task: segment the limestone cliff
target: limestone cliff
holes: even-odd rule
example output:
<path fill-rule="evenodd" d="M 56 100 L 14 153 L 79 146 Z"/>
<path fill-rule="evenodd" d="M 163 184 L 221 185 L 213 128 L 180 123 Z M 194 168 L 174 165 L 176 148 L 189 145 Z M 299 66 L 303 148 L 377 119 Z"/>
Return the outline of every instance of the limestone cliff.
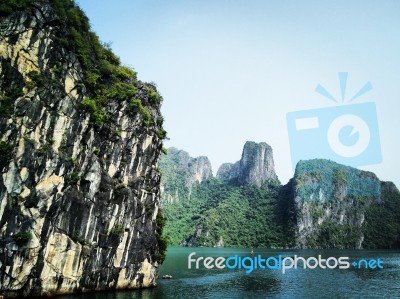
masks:
<path fill-rule="evenodd" d="M 171 244 L 189 246 L 219 246 L 222 239 L 225 246 L 231 246 L 285 248 L 332 248 L 349 249 L 372 248 L 400 248 L 400 192 L 393 183 L 380 181 L 375 174 L 336 163 L 328 160 L 317 159 L 298 162 L 294 177 L 284 186 L 280 185 L 273 167 L 272 150 L 264 143 L 247 142 L 243 150 L 242 159 L 234 164 L 226 163 L 219 168 L 216 179 L 211 177 L 198 184 L 192 185 L 190 200 L 177 202 L 172 200 L 163 202 L 167 223 L 165 228 L 166 236 Z M 188 165 L 191 159 L 186 152 L 172 149 L 168 160 L 165 156 L 160 164 L 161 172 L 171 179 L 166 186 L 175 187 L 168 190 L 185 190 L 189 178 Z"/>
<path fill-rule="evenodd" d="M 386 197 L 387 192 L 382 192 L 381 188 L 382 184 L 375 174 L 335 163 L 328 160 L 314 159 L 316 160 L 301 161 L 297 164 L 294 180 L 290 185 L 292 189 L 291 196 L 293 196 L 293 208 L 296 216 L 294 235 L 296 248 L 361 248 L 371 246 L 364 243 L 365 237 L 371 238 L 381 228 L 375 227 L 373 218 L 375 213 L 371 213 L 372 209 L 382 208 L 385 201 L 399 202 L 399 197 L 394 196 Z M 393 236 L 385 238 L 393 238 L 392 242 L 396 242 L 398 231 Z M 392 220 L 388 213 L 385 220 L 389 224 Z M 389 211 L 399 213 L 397 206 L 396 211 Z"/>
<path fill-rule="evenodd" d="M 155 86 L 138 81 L 134 71 L 120 65 L 118 59 L 109 48 L 102 46 L 94 33 L 90 32 L 87 18 L 72 1 L 42 0 L 38 1 L 5 1 L 0 8 L 0 139 L 0 166 L 2 174 L 0 181 L 0 228 L 1 232 L 0 263 L 0 291 L 11 297 L 41 295 L 155 286 L 163 243 L 159 237 L 161 228 L 157 224 L 160 176 L 157 163 L 165 133 L 161 126 L 160 99 Z"/>
<path fill-rule="evenodd" d="M 274 215 L 277 203 L 277 194 L 279 187 L 279 182 L 275 173 L 271 147 L 264 143 L 247 142 L 244 147 L 241 161 L 234 164 L 223 164 L 218 171 L 217 178 L 212 177 L 211 166 L 206 157 L 191 158 L 187 152 L 173 148 L 168 149 L 168 155 L 163 156 L 160 160 L 160 167 L 164 189 L 162 196 L 163 209 L 166 217 L 165 235 L 170 244 L 188 246 L 252 246 L 256 245 L 278 247 L 281 233 Z"/>
<path fill-rule="evenodd" d="M 233 164 L 228 163 L 222 164 L 217 173 L 217 178 L 221 180 L 241 185 L 255 185 L 259 187 L 264 183 L 273 181 L 278 182 L 278 178 L 275 172 L 272 148 L 267 144 L 265 142 L 257 143 L 251 141 L 247 141 L 244 146 L 241 159 L 237 162 Z"/>
<path fill-rule="evenodd" d="M 162 192 L 161 197 L 163 201 L 173 203 L 171 202 L 176 202 L 190 198 L 193 184 L 201 182 L 213 176 L 211 164 L 208 158 L 204 156 L 193 158 L 185 151 L 172 147 L 168 149 L 168 154 L 161 157 L 160 162 L 160 167 L 163 174 L 161 182 L 161 188 Z"/>

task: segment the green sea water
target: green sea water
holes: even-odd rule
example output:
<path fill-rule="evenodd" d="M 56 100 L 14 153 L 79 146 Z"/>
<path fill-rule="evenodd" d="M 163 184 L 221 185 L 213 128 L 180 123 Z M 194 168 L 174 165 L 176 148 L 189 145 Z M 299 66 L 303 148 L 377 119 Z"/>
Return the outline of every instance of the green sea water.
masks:
<path fill-rule="evenodd" d="M 289 269 L 283 274 L 281 269 L 262 269 L 258 268 L 246 275 L 246 269 L 207 269 L 200 264 L 200 269 L 194 269 L 196 264 L 192 262 L 192 269 L 188 269 L 188 257 L 190 253 L 196 252 L 195 257 L 228 257 L 232 256 L 251 257 L 249 249 L 227 248 L 197 248 L 169 247 L 167 257 L 160 269 L 160 277 L 165 274 L 172 275 L 172 280 L 160 279 L 156 288 L 140 290 L 84 294 L 80 295 L 60 296 L 59 299 L 110 299 L 193 298 L 225 298 L 229 299 L 242 298 L 400 298 L 400 251 L 336 250 L 284 250 L 254 249 L 254 256 L 269 257 L 291 257 L 300 256 L 305 258 L 322 256 L 322 258 L 335 257 L 349 257 L 349 262 L 364 260 L 381 260 L 383 269 L 378 268 L 376 263 L 371 264 L 375 269 L 365 268 L 366 262 L 359 263 L 361 267 L 351 265 L 349 269 L 303 269 L 299 263 L 299 269 Z M 329 264 L 334 266 L 334 261 Z"/>

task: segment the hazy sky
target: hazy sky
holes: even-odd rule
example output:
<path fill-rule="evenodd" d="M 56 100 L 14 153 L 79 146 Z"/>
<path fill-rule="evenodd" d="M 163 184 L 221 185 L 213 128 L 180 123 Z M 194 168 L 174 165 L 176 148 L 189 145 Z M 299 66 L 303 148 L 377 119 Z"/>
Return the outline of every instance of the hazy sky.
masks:
<path fill-rule="evenodd" d="M 135 68 L 141 81 L 155 81 L 164 99 L 162 110 L 170 141 L 166 142 L 166 147 L 173 146 L 186 150 L 193 156 L 205 155 L 210 158 L 215 174 L 221 163 L 239 161 L 244 143 L 248 140 L 259 142 L 264 141 L 272 145 L 277 173 L 283 184 L 293 175 L 286 119 L 286 113 L 295 111 L 339 106 L 343 103 L 336 103 L 314 92 L 319 83 L 341 102 L 341 91 L 337 72 L 348 72 L 346 100 L 353 96 L 368 80 L 374 88 L 351 103 L 375 102 L 376 106 L 383 162 L 362 168 L 375 172 L 381 180 L 392 180 L 400 187 L 400 116 L 400 1 L 311 1 L 187 0 L 154 1 L 150 0 L 79 0 L 78 2 L 90 19 L 92 26 L 102 41 L 111 42 L 114 52 L 121 57 L 122 62 Z M 326 141 L 321 139 L 315 141 L 315 146 Z"/>

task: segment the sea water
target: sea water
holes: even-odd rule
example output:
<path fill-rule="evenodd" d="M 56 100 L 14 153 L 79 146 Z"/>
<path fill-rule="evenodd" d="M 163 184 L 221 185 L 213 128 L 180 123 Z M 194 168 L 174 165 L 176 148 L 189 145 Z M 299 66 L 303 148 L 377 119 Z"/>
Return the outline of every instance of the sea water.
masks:
<path fill-rule="evenodd" d="M 376 250 L 283 250 L 260 249 L 254 248 L 251 255 L 251 249 L 237 248 L 202 248 L 168 247 L 166 260 L 160 268 L 160 278 L 157 282 L 157 287 L 149 289 L 85 294 L 80 295 L 60 296 L 59 299 L 111 299 L 198 298 L 206 299 L 223 298 L 231 299 L 240 298 L 361 298 L 400 298 L 400 251 Z M 204 266 L 204 259 L 200 260 L 198 270 L 195 262 L 191 262 L 191 270 L 188 264 L 188 256 L 195 251 L 194 258 L 205 257 L 217 258 L 222 257 L 259 257 L 266 258 L 271 257 L 269 267 L 262 268 L 258 267 L 246 275 L 245 267 L 230 269 L 226 267 L 222 269 L 215 267 L 208 269 Z M 285 258 L 303 257 L 305 259 L 312 258 L 311 267 L 306 269 L 300 263 L 296 269 L 292 268 L 286 269 L 285 273 L 272 261 L 279 261 L 278 257 Z M 325 259 L 331 256 L 330 267 L 335 266 L 335 258 L 345 257 L 349 260 L 350 267 L 346 269 L 339 269 L 339 265 L 334 269 L 315 267 L 313 262 L 320 256 Z M 161 279 L 162 275 L 171 275 L 173 279 Z M 380 268 L 377 263 L 369 261 L 381 261 Z M 285 262 L 290 265 L 290 259 Z"/>

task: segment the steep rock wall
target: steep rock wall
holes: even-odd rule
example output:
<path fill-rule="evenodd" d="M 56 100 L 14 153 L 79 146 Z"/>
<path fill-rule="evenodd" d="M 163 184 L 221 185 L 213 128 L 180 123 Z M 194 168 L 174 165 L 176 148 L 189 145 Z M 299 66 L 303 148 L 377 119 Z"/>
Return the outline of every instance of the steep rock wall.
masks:
<path fill-rule="evenodd" d="M 364 237 L 363 227 L 366 213 L 372 203 L 381 201 L 381 182 L 373 173 L 362 171 L 327 160 L 317 160 L 300 161 L 297 166 L 294 179 L 292 195 L 294 199 L 294 208 L 296 215 L 295 246 L 299 248 L 362 248 Z"/>
<path fill-rule="evenodd" d="M 327 160 L 319 159 L 299 161 L 294 177 L 284 186 L 280 185 L 272 168 L 272 153 L 267 146 L 248 142 L 244 148 L 242 159 L 234 164 L 228 163 L 222 164 L 217 173 L 217 179 L 209 179 L 193 187 L 190 201 L 173 202 L 169 201 L 162 202 L 167 220 L 166 235 L 173 245 L 198 246 L 217 246 L 222 237 L 224 245 L 233 246 L 261 246 L 276 248 L 305 248 L 326 249 L 330 248 L 349 249 L 371 248 L 390 249 L 400 248 L 400 192 L 393 183 L 380 181 L 373 173 L 356 169 Z M 162 158 L 166 163 L 160 164 L 161 172 L 175 175 L 169 186 L 181 187 L 186 184 L 188 176 L 181 176 L 183 168 L 188 170 L 189 156 L 185 151 L 172 150 L 170 156 Z"/>
<path fill-rule="evenodd" d="M 185 151 L 170 147 L 167 155 L 162 155 L 160 161 L 160 167 L 162 170 L 163 175 L 161 183 L 161 195 L 162 201 L 172 203 L 184 200 L 189 199 L 192 191 L 193 184 L 200 183 L 208 178 L 213 177 L 211 164 L 208 158 L 204 156 L 200 156 L 195 158 L 192 157 Z"/>
<path fill-rule="evenodd" d="M 240 161 L 233 164 L 229 163 L 225 163 L 221 165 L 217 173 L 217 178 L 223 181 L 230 182 L 241 185 L 254 185 L 259 187 L 266 182 L 279 182 L 278 178 L 275 172 L 272 148 L 267 144 L 265 142 L 257 143 L 251 141 L 247 141 L 244 145 Z"/>
<path fill-rule="evenodd" d="M 85 75 L 80 61 L 74 53 L 56 42 L 63 28 L 49 1 L 41 1 L 36 5 L 2 18 L 0 26 L 0 64 L 1 108 L 0 133 L 1 140 L 0 217 L 1 245 L 0 250 L 0 290 L 9 296 L 19 296 L 46 295 L 87 291 L 146 287 L 155 286 L 159 262 L 159 249 L 156 220 L 159 202 L 159 189 L 160 175 L 157 169 L 157 163 L 162 144 L 159 132 L 161 126 L 157 120 L 161 118 L 159 104 L 150 101 L 149 85 L 137 81 L 135 98 L 141 102 L 148 112 L 146 120 L 142 113 L 132 112 L 128 100 L 110 98 L 104 107 L 104 112 L 108 117 L 104 124 L 98 125 L 93 124 L 93 114 L 82 108 L 81 102 L 89 97 L 83 80 Z"/>

